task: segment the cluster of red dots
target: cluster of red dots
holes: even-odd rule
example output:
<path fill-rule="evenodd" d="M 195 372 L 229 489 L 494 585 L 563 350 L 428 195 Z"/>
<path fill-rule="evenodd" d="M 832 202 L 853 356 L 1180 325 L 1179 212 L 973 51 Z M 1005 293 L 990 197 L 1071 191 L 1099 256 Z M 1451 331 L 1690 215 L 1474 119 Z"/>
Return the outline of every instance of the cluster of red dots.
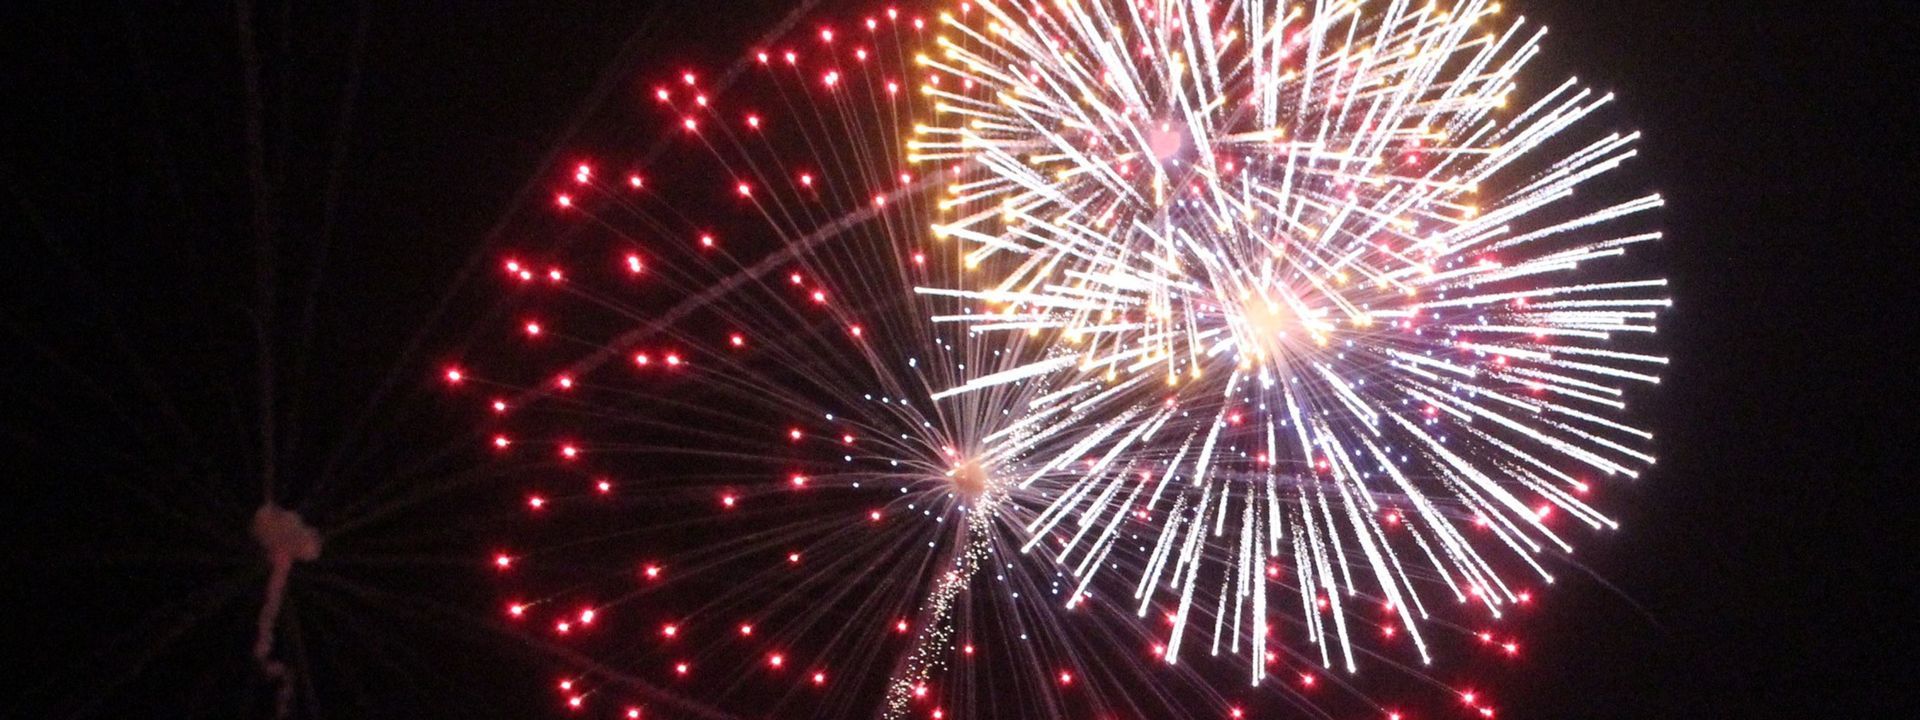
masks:
<path fill-rule="evenodd" d="M 509 277 L 522 283 L 565 283 L 568 276 L 558 267 L 537 268 L 514 258 L 503 263 Z M 679 368 L 688 362 L 679 349 L 633 351 L 632 360 L 639 368 Z M 593 624 L 598 612 L 590 606 L 565 613 L 554 620 L 555 633 L 566 634 Z M 802 273 L 793 272 L 788 281 L 815 305 L 827 305 L 829 295 L 823 287 L 810 287 Z M 557 683 L 569 708 L 582 709 L 589 696 L 573 678 Z M 712 99 L 698 91 L 697 75 L 683 72 L 680 82 L 691 89 L 692 105 L 712 114 Z M 764 665 L 770 672 L 791 668 L 793 659 L 785 652 L 774 650 L 764 653 Z M 1496 640 L 1491 632 L 1481 632 L 1478 640 L 1511 656 L 1519 652 L 1516 639 Z M 625 253 L 618 260 L 630 275 L 642 275 L 649 267 L 640 253 Z M 1495 712 L 1472 691 L 1461 692 L 1462 701 L 1481 717 L 1492 718 Z M 793 178 L 800 188 L 812 191 L 823 181 L 814 171 L 798 171 Z M 662 641 L 684 641 L 682 625 L 670 621 L 659 628 Z M 491 562 L 501 572 L 512 570 L 521 558 L 506 552 L 497 552 Z M 509 617 L 520 620 L 531 614 L 534 604 L 516 600 L 505 607 Z M 825 88 L 836 88 L 846 79 L 839 69 L 824 69 L 818 77 Z M 572 178 L 576 185 L 591 185 L 594 175 L 593 167 L 584 163 L 575 166 Z M 757 112 L 747 112 L 740 121 L 751 131 L 762 131 L 769 121 Z M 742 179 L 733 183 L 732 194 L 744 200 L 754 200 L 756 187 Z M 521 326 L 528 339 L 540 338 L 551 330 L 531 318 Z M 560 209 L 577 209 L 580 201 L 573 192 L 559 192 L 553 199 Z M 451 366 L 445 370 L 445 381 L 456 386 L 472 379 L 465 370 Z M 661 580 L 662 566 L 647 562 L 638 573 L 647 583 Z M 745 333 L 730 332 L 724 341 L 728 347 L 741 351 L 750 345 Z M 742 501 L 741 495 L 728 490 L 719 497 L 722 510 L 734 510 Z M 1061 688 L 1074 686 L 1080 679 L 1070 670 L 1062 669 L 1053 678 Z M 804 680 L 817 687 L 827 684 L 826 669 L 809 669 Z M 583 450 L 571 441 L 557 446 L 563 460 L 576 459 Z M 691 662 L 679 659 L 670 664 L 673 675 L 684 678 L 692 674 Z M 787 483 L 793 490 L 808 487 L 811 478 L 801 472 L 787 476 Z M 526 504 L 531 511 L 541 511 L 550 501 L 542 494 L 527 495 Z M 720 243 L 712 233 L 700 233 L 695 242 L 702 249 L 717 249 Z M 561 391 L 573 389 L 576 381 L 571 375 L 559 375 L 552 384 Z M 653 94 L 660 103 L 672 103 L 677 95 L 667 87 L 658 87 Z M 681 127 L 697 133 L 702 120 L 690 114 L 682 116 Z M 593 490 L 604 496 L 613 492 L 613 482 L 601 479 L 593 481 Z M 1297 684 L 1309 690 L 1318 682 L 1312 672 L 1300 672 Z M 894 634 L 906 635 L 913 629 L 906 619 L 891 622 Z M 1382 517 L 1389 526 L 1403 522 L 1401 511 L 1388 509 Z M 635 191 L 647 184 L 640 174 L 629 174 L 625 184 Z M 506 435 L 493 435 L 490 444 L 503 451 L 513 443 Z M 791 66 L 800 64 L 799 53 L 789 50 L 776 55 Z M 860 324 L 846 324 L 847 335 L 863 339 L 866 331 Z M 915 700 L 926 700 L 931 690 L 924 683 L 912 689 Z M 871 56 L 867 48 L 857 46 L 850 54 L 863 64 Z M 836 35 L 831 28 L 820 29 L 820 42 L 833 45 Z M 801 442 L 808 434 L 798 427 L 786 431 L 790 441 Z M 489 405 L 496 414 L 508 411 L 506 399 L 493 399 Z M 1248 716 L 1243 707 L 1230 706 L 1226 715 L 1237 720 Z M 754 636 L 753 623 L 739 623 L 738 634 L 744 638 Z M 910 262 L 918 267 L 927 264 L 924 252 L 912 252 Z M 624 716 L 635 720 L 643 715 L 638 705 L 625 708 Z M 1327 458 L 1318 458 L 1313 466 L 1323 473 L 1332 470 Z M 1391 622 L 1382 625 L 1382 635 L 1392 638 L 1398 630 Z M 1166 645 L 1154 643 L 1150 652 L 1155 657 L 1165 657 Z M 927 713 L 936 720 L 943 720 L 947 710 L 936 706 Z M 882 509 L 869 510 L 867 519 L 877 523 L 883 519 Z M 885 206 L 887 195 L 876 192 L 871 199 L 874 206 Z M 1277 563 L 1267 567 L 1268 576 L 1280 578 L 1282 569 Z M 801 552 L 786 552 L 788 564 L 801 563 Z M 1242 415 L 1236 410 L 1227 417 L 1229 424 L 1241 425 Z M 755 56 L 761 64 L 770 64 L 774 57 L 763 51 Z M 887 93 L 898 93 L 898 81 L 885 79 Z M 1535 512 L 1544 519 L 1551 511 L 1551 505 L 1540 505 Z M 843 445 L 855 444 L 852 433 L 838 436 Z M 870 32 L 879 25 L 875 18 L 867 18 L 864 25 Z M 1315 605 L 1325 611 L 1329 599 L 1316 597 Z M 1387 720 L 1403 720 L 1399 711 L 1388 711 Z M 966 643 L 961 652 L 972 657 L 976 647 Z M 900 18 L 896 10 L 886 10 L 889 22 Z M 922 19 L 912 18 L 913 28 L 924 28 Z M 1277 655 L 1268 652 L 1268 663 L 1278 663 Z M 1518 597 L 1523 604 L 1531 597 L 1523 591 Z M 1427 416 L 1437 415 L 1436 408 L 1426 407 Z M 1494 364 L 1505 364 L 1505 357 L 1494 357 Z M 899 179 L 905 185 L 912 177 L 903 174 Z M 1235 167 L 1231 159 L 1225 162 L 1230 173 Z M 1258 459 L 1263 464 L 1270 461 L 1263 453 Z M 1476 524 L 1485 528 L 1484 516 Z"/>

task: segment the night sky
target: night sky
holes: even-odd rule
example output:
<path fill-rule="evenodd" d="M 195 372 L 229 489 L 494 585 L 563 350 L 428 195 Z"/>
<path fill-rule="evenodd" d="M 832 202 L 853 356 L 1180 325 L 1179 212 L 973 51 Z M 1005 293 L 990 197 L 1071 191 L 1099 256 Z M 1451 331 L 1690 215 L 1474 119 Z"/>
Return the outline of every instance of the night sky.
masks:
<path fill-rule="evenodd" d="M 279 494 L 321 526 L 476 466 L 471 434 L 426 380 L 490 321 L 473 268 L 490 262 L 514 211 L 589 139 L 597 146 L 648 138 L 598 110 L 642 90 L 637 78 L 666 67 L 720 67 L 784 15 L 785 4 L 665 0 L 653 3 L 260 4 L 243 11 L 226 4 L 62 3 L 0 9 L 8 128 L 0 145 L 6 260 L 0 287 L 0 466 L 4 471 L 0 654 L 9 659 L 0 717 L 260 717 L 271 696 L 246 655 L 261 571 L 245 527 L 271 463 Z M 1714 3 L 1516 1 L 1508 6 L 1553 28 L 1535 76 L 1574 75 L 1621 98 L 1615 113 L 1646 134 L 1634 173 L 1666 197 L 1660 248 L 1675 306 L 1660 322 L 1671 367 L 1635 412 L 1657 435 L 1658 466 L 1607 506 L 1623 530 L 1577 541 L 1590 577 L 1571 571 L 1529 622 L 1526 681 L 1503 687 L 1502 718 L 1839 717 L 1912 710 L 1911 642 L 1911 482 L 1894 474 L 1913 437 L 1913 73 L 1919 25 L 1905 8 L 1829 2 L 1760 9 Z M 378 518 L 327 570 L 333 599 L 297 631 L 314 664 L 298 716 L 517 717 L 555 715 L 544 656 L 499 631 L 473 530 L 512 519 L 481 481 Z M 261 461 L 262 359 L 273 367 L 276 463 Z M 237 17 L 255 34 L 263 102 L 248 107 Z M 263 237 L 271 237 L 277 294 L 263 307 L 259 292 Z M 249 150 L 249 118 L 261 118 L 257 170 Z"/>

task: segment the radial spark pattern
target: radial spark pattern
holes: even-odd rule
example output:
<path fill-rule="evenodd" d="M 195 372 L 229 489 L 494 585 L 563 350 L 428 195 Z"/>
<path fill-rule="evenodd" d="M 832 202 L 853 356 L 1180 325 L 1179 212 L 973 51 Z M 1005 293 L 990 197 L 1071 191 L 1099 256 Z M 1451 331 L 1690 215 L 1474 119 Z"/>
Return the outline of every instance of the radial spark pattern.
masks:
<path fill-rule="evenodd" d="M 1595 131 L 1591 117 L 1611 100 L 1568 80 L 1539 93 L 1520 90 L 1544 32 L 1500 17 L 1498 3 L 1188 1 L 999 3 L 988 0 L 942 16 L 944 34 L 920 60 L 937 113 L 909 142 L 914 161 L 981 168 L 982 176 L 950 185 L 933 233 L 961 240 L 988 286 L 921 286 L 920 293 L 979 301 L 987 312 L 938 318 L 980 330 L 1046 334 L 1078 353 L 1078 371 L 1142 389 L 1115 397 L 1110 410 L 1165 429 L 1134 435 L 1121 422 L 1102 438 L 1112 456 L 1156 457 L 1174 498 L 1137 580 L 1143 615 L 1154 587 L 1169 590 L 1180 608 L 1166 657 L 1179 659 L 1198 605 L 1212 604 L 1211 651 L 1267 648 L 1263 622 L 1275 602 L 1295 603 L 1323 664 L 1356 670 L 1350 608 L 1366 593 L 1413 617 L 1407 628 L 1423 662 L 1432 659 L 1422 628 L 1439 599 L 1482 605 L 1495 616 L 1524 594 L 1518 574 L 1551 582 L 1542 554 L 1571 551 L 1561 525 L 1612 526 L 1585 498 L 1597 477 L 1633 477 L 1652 462 L 1649 433 L 1622 420 L 1628 383 L 1654 383 L 1665 359 L 1641 349 L 1666 301 L 1661 279 L 1642 279 L 1624 253 L 1659 237 L 1635 217 L 1662 205 L 1657 194 L 1610 201 L 1637 135 Z M 1151 511 L 1098 489 L 1121 478 L 1089 476 L 1080 501 L 1050 521 Z M 1292 599 L 1270 597 L 1268 575 L 1293 580 Z M 1208 536 L 1233 538 L 1211 562 Z M 1143 377 L 1172 397 L 1156 404 Z"/>
<path fill-rule="evenodd" d="M 1626 252 L 1659 236 L 1634 217 L 1660 205 L 1616 178 L 1636 136 L 1590 130 L 1606 100 L 1570 81 L 1538 94 L 1519 87 L 1542 34 L 1482 3 L 1059 2 L 958 4 L 934 20 L 891 9 L 756 50 L 718 82 L 681 70 L 645 90 L 672 132 L 661 153 L 571 166 L 526 244 L 501 258 L 510 295 L 515 360 L 448 369 L 450 383 L 488 390 L 490 444 L 519 470 L 529 522 L 494 558 L 509 590 L 505 608 L 573 657 L 557 687 L 570 707 L 663 706 L 694 717 L 784 711 L 832 716 L 1245 716 L 1219 688 L 1254 683 L 1252 702 L 1327 714 L 1323 684 L 1349 689 L 1335 705 L 1398 717 L 1348 676 L 1370 661 L 1440 688 L 1490 717 L 1485 692 L 1441 685 L 1418 669 L 1470 639 L 1510 658 L 1517 642 L 1487 627 L 1550 580 L 1569 525 L 1613 526 L 1588 500 L 1602 477 L 1632 477 L 1651 464 L 1650 435 L 1624 419 L 1629 382 L 1655 382 L 1662 360 L 1645 339 L 1666 299 Z"/>
<path fill-rule="evenodd" d="M 721 717 L 774 710 L 822 716 L 1027 717 L 1090 710 L 1155 716 L 1181 711 L 1157 689 L 1200 680 L 1145 663 L 1149 634 L 1121 612 L 1070 620 L 1058 610 L 1078 587 L 1052 558 L 1071 535 L 1034 536 L 1027 529 L 1087 468 L 1054 460 L 1085 452 L 1086 410 L 1074 404 L 1095 389 L 1088 382 L 1055 383 L 1050 343 L 932 324 L 931 315 L 968 312 L 965 302 L 914 296 L 915 283 L 957 284 L 962 263 L 954 248 L 922 242 L 944 172 L 921 178 L 906 166 L 901 138 L 916 104 L 901 57 L 926 22 L 892 10 L 861 21 L 851 38 L 825 26 L 794 43 L 749 54 L 748 75 L 729 83 L 682 70 L 647 88 L 648 121 L 672 128 L 661 151 L 636 162 L 582 161 L 569 167 L 549 205 L 534 214 L 528 241 L 498 258 L 508 332 L 491 332 L 474 360 L 445 369 L 445 381 L 488 404 L 486 440 L 521 487 L 525 527 L 502 538 L 492 561 L 504 583 L 503 611 L 567 660 L 555 681 L 562 704 L 581 711 Z M 936 392 L 985 379 L 992 387 L 935 400 Z"/>

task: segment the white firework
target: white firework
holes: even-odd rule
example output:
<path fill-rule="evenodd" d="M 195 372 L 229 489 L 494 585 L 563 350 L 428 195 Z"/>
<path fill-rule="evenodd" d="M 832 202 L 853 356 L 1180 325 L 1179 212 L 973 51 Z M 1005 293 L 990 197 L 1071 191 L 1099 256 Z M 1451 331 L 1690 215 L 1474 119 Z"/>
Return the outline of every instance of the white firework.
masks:
<path fill-rule="evenodd" d="M 1142 616 L 1164 592 L 1176 610 L 1165 659 L 1176 662 L 1186 637 L 1211 619 L 1211 649 L 1267 657 L 1273 585 L 1290 586 L 1322 665 L 1355 670 L 1353 620 L 1366 596 L 1403 621 L 1422 661 L 1432 661 L 1422 624 L 1433 616 L 1435 594 L 1493 612 L 1527 597 L 1524 575 L 1552 582 L 1543 554 L 1571 552 L 1555 513 L 1596 529 L 1615 524 L 1584 500 L 1593 477 L 1633 477 L 1653 462 L 1650 433 L 1623 420 L 1629 383 L 1655 383 L 1665 359 L 1642 348 L 1667 300 L 1662 279 L 1642 277 L 1625 253 L 1661 235 L 1636 223 L 1662 199 L 1623 193 L 1616 177 L 1639 135 L 1594 130 L 1592 116 L 1612 100 L 1569 79 L 1543 92 L 1522 92 L 1523 71 L 1546 31 L 1501 18 L 1498 3 L 1208 1 L 1003 3 L 986 0 L 943 16 L 946 32 L 920 61 L 936 114 L 907 144 L 913 161 L 959 168 L 931 232 L 963 242 L 981 285 L 919 287 L 918 292 L 975 303 L 978 311 L 935 317 L 976 330 L 1040 334 L 1073 351 L 949 389 L 953 395 L 1025 378 L 1065 373 L 1062 383 L 1104 383 L 1073 401 L 1097 425 L 1076 450 L 1154 470 L 1142 493 L 1133 474 L 1087 472 L 1027 529 L 1042 537 L 1064 522 L 1092 528 L 1145 517 L 1155 530 L 1134 548 L 1148 559 L 1131 576 Z M 1111 533 L 1062 553 L 1082 574 L 1098 572 L 1098 559 L 1126 534 Z M 1266 663 L 1253 661 L 1250 680 L 1262 681 Z"/>

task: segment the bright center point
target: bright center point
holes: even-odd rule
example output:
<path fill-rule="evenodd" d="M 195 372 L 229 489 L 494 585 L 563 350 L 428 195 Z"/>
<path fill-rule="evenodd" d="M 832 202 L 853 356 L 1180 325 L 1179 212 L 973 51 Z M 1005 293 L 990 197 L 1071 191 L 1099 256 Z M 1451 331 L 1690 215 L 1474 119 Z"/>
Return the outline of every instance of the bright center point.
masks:
<path fill-rule="evenodd" d="M 989 488 L 991 475 L 983 463 L 974 458 L 967 458 L 958 463 L 949 471 L 948 476 L 955 490 L 964 497 L 970 498 L 979 496 Z"/>
<path fill-rule="evenodd" d="M 1291 308 L 1285 302 L 1256 295 L 1238 302 L 1238 319 L 1232 325 L 1244 355 L 1255 358 L 1265 358 L 1277 356 L 1290 331 L 1299 331 L 1301 323 Z"/>
<path fill-rule="evenodd" d="M 1251 334 L 1264 340 L 1270 340 L 1282 336 L 1291 322 L 1292 313 L 1284 304 L 1277 301 L 1256 298 L 1244 304 L 1243 315 L 1246 326 Z"/>

